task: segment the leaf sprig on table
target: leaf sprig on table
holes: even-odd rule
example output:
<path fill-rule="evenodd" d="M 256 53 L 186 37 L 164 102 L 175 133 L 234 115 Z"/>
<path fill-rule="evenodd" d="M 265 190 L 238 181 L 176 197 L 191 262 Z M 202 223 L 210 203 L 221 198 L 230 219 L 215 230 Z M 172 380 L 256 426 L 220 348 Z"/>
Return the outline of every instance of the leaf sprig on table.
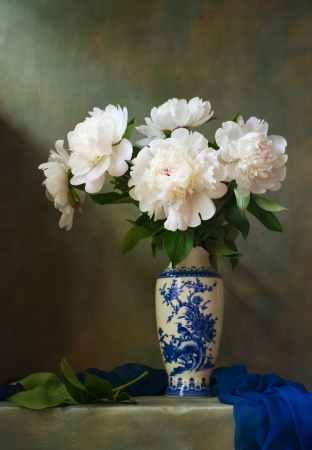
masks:
<path fill-rule="evenodd" d="M 132 403 L 136 403 L 127 393 L 122 391 L 127 387 L 133 384 L 147 375 L 147 370 L 137 378 L 123 385 L 113 389 L 109 381 L 84 371 L 85 383 L 81 383 L 69 365 L 65 358 L 63 358 L 60 365 L 60 371 L 64 382 L 62 382 L 58 376 L 52 373 L 35 373 L 23 379 L 13 383 L 11 385 L 21 384 L 27 391 L 17 393 L 8 399 L 17 405 L 32 409 L 41 409 L 63 405 L 71 405 L 93 403 L 99 400 L 107 400 L 112 403 L 117 403 L 125 401 Z"/>

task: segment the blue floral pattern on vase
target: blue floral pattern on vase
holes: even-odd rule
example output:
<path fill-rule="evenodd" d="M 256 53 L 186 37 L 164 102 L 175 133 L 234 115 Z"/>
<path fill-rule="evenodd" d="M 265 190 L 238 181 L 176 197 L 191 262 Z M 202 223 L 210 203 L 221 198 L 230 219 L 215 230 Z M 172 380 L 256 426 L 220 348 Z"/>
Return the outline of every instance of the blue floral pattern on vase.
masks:
<path fill-rule="evenodd" d="M 194 270 L 187 269 L 187 276 L 185 269 L 181 268 L 178 277 L 172 279 L 172 284 L 165 283 L 158 289 L 163 301 L 170 312 L 167 318 L 167 323 L 175 323 L 175 333 L 168 335 L 160 326 L 158 330 L 160 345 L 165 363 L 175 363 L 169 375 L 169 384 L 166 394 L 177 396 L 205 396 L 210 395 L 209 380 L 199 377 L 195 380 L 191 374 L 208 369 L 212 369 L 214 365 L 211 345 L 215 343 L 216 331 L 215 324 L 219 317 L 213 317 L 212 313 L 208 313 L 210 299 L 204 298 L 204 293 L 210 293 L 216 288 L 218 281 L 216 280 L 210 285 L 203 283 L 199 277 L 194 277 Z M 215 271 L 213 275 L 206 270 L 200 270 L 200 277 L 207 277 L 206 273 L 209 273 L 208 277 L 221 278 Z M 191 373 L 187 382 L 181 378 L 177 378 L 178 374 L 182 374 Z"/>

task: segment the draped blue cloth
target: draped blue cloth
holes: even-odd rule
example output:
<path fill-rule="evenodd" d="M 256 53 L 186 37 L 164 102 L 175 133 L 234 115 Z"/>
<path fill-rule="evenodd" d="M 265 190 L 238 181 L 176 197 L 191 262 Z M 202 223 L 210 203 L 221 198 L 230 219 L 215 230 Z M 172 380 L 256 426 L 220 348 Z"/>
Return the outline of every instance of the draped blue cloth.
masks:
<path fill-rule="evenodd" d="M 242 365 L 237 365 L 232 367 L 216 369 L 211 378 L 212 390 L 222 403 L 232 404 L 235 421 L 235 450 L 312 450 L 312 396 L 301 383 L 285 380 L 275 374 L 261 375 L 247 373 L 246 367 Z M 156 395 L 163 395 L 168 383 L 167 375 L 164 370 L 156 369 L 140 364 L 127 364 L 108 372 L 93 368 L 85 370 L 88 372 L 110 381 L 113 388 L 120 386 L 140 376 L 146 369 L 150 374 L 124 390 L 132 397 Z M 21 385 L 10 386 L 10 382 L 17 381 L 23 377 L 16 377 L 9 380 L 0 387 L 0 400 L 4 400 L 24 389 Z M 80 381 L 84 383 L 84 373 L 76 374 Z"/>
<path fill-rule="evenodd" d="M 235 421 L 235 450 L 312 450 L 312 393 L 308 393 L 303 384 L 296 382 L 285 380 L 275 374 L 262 375 L 254 374 L 248 374 L 245 365 L 237 365 L 230 368 L 223 368 L 215 370 L 211 378 L 213 392 L 222 403 L 232 404 Z"/>

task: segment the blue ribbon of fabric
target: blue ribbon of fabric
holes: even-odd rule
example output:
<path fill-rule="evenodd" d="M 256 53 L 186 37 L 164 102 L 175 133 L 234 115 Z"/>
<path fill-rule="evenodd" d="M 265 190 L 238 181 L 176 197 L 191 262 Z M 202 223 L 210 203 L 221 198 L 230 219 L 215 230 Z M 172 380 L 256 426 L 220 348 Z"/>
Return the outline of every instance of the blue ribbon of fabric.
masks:
<path fill-rule="evenodd" d="M 301 383 L 285 380 L 275 374 L 261 375 L 247 373 L 245 365 L 237 365 L 232 367 L 216 369 L 211 378 L 212 390 L 222 403 L 232 404 L 235 421 L 235 450 L 312 450 L 312 396 Z M 110 381 L 114 388 L 133 380 L 147 370 L 150 374 L 124 390 L 131 396 L 136 397 L 140 396 L 163 395 L 168 383 L 167 375 L 164 370 L 156 369 L 140 364 L 127 364 L 108 372 L 93 368 L 85 370 L 88 372 Z M 16 377 L 9 380 L 0 387 L 0 400 L 6 400 L 16 393 L 23 390 L 22 385 L 10 386 L 11 382 L 21 379 Z M 84 375 L 82 371 L 76 375 L 84 383 Z"/>
<path fill-rule="evenodd" d="M 235 422 L 235 450 L 312 450 L 312 394 L 307 392 L 303 384 L 283 379 L 275 374 L 261 375 L 247 373 L 245 365 L 237 365 L 230 368 L 222 368 L 215 370 L 211 378 L 212 390 L 222 403 L 232 404 Z"/>

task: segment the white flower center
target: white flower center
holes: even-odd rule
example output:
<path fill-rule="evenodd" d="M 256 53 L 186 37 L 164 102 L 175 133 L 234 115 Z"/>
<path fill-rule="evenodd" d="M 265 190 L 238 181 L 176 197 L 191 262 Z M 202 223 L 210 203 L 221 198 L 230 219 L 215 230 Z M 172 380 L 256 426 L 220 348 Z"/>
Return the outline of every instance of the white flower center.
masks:
<path fill-rule="evenodd" d="M 216 181 L 214 177 L 214 167 L 209 165 L 201 153 L 197 154 L 191 151 L 182 144 L 171 146 L 168 148 L 155 148 L 155 155 L 143 173 L 143 179 L 146 183 L 149 189 L 156 195 L 157 199 L 162 201 L 168 205 L 173 205 L 177 210 L 183 203 L 187 193 L 191 194 L 195 191 L 201 191 L 206 188 L 209 189 L 215 189 L 214 184 Z"/>
<path fill-rule="evenodd" d="M 245 180 L 251 180 L 257 177 L 263 178 L 267 178 L 269 173 L 273 170 L 273 164 L 277 157 L 271 149 L 272 141 L 268 140 L 265 136 L 259 133 L 248 133 L 237 141 L 236 148 L 232 146 L 231 157 L 232 161 L 239 159 L 235 169 L 239 172 L 240 179 Z"/>

